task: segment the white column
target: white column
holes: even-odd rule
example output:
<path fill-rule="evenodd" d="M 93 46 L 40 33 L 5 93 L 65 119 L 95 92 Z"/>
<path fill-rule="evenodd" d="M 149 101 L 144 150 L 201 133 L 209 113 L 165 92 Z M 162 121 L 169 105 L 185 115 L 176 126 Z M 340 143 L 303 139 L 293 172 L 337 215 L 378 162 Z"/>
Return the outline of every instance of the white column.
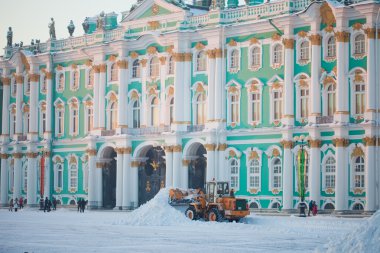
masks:
<path fill-rule="evenodd" d="M 120 210 L 122 209 L 123 191 L 123 149 L 121 148 L 116 148 L 117 156 L 116 175 L 116 204 L 115 209 L 119 209 Z"/>
<path fill-rule="evenodd" d="M 348 92 L 349 88 L 348 83 L 348 55 L 349 55 L 348 51 L 349 33 L 344 31 L 336 32 L 337 62 L 337 74 L 336 97 L 336 112 L 334 116 L 334 120 L 340 122 L 344 123 L 348 122 L 349 118 L 348 101 Z"/>
<path fill-rule="evenodd" d="M 88 163 L 89 167 L 88 182 L 88 206 L 91 208 L 97 207 L 97 203 L 96 180 L 96 172 L 99 168 L 96 168 L 96 149 L 88 149 L 87 152 L 89 159 Z"/>
<path fill-rule="evenodd" d="M 7 206 L 8 204 L 8 187 L 9 189 L 8 182 L 8 171 L 9 167 L 8 160 L 8 155 L 6 154 L 1 154 L 1 187 L 0 192 L 1 190 L 0 202 L 1 206 Z"/>
<path fill-rule="evenodd" d="M 3 78 L 3 100 L 2 107 L 3 105 L 2 112 L 2 134 L 5 135 L 9 135 L 9 113 L 10 93 L 10 85 L 11 79 L 9 78 Z"/>
<path fill-rule="evenodd" d="M 335 145 L 336 166 L 336 170 L 335 195 L 335 210 L 337 211 L 348 210 L 348 190 L 347 183 L 348 179 L 347 166 L 348 168 L 347 159 L 347 152 L 346 147 L 348 143 L 348 140 L 343 138 L 337 138 L 333 140 Z"/>
<path fill-rule="evenodd" d="M 105 113 L 106 109 L 105 99 L 106 85 L 106 64 L 101 64 L 100 66 L 99 85 L 99 123 L 98 127 L 102 129 L 105 129 L 106 125 Z"/>
<path fill-rule="evenodd" d="M 173 147 L 171 146 L 166 146 L 165 149 L 166 170 L 165 187 L 173 187 Z"/>
<path fill-rule="evenodd" d="M 376 61 L 375 48 L 376 44 L 375 37 L 375 29 L 370 27 L 367 31 L 368 44 L 367 63 L 367 84 L 368 84 L 366 88 L 366 109 L 365 118 L 369 120 L 375 120 L 376 114 L 376 70 Z"/>
<path fill-rule="evenodd" d="M 220 181 L 229 181 L 226 171 L 227 166 L 227 162 L 225 156 L 225 151 L 227 147 L 227 144 L 220 144 L 219 147 L 217 154 L 218 152 L 218 166 L 216 170 L 216 179 Z"/>
<path fill-rule="evenodd" d="M 128 99 L 127 95 L 128 91 L 128 62 L 125 60 L 120 60 L 122 61 L 118 61 L 119 74 L 119 78 L 118 103 L 118 121 L 119 119 L 118 127 L 121 128 L 127 128 L 128 123 L 127 118 Z"/>
<path fill-rule="evenodd" d="M 365 169 L 365 187 L 366 201 L 365 210 L 368 211 L 375 211 L 376 209 L 376 177 L 375 168 L 376 170 L 375 160 L 376 138 L 374 137 L 367 137 L 365 138 L 366 142 Z"/>
<path fill-rule="evenodd" d="M 183 189 L 188 189 L 188 181 L 189 169 L 188 171 L 190 160 L 182 160 L 181 177 L 181 186 L 179 186 Z"/>
<path fill-rule="evenodd" d="M 215 107 L 214 105 L 215 111 L 215 119 L 220 120 L 222 119 L 222 106 L 221 101 L 223 89 L 222 76 L 223 76 L 222 69 L 222 49 L 216 49 L 215 52 L 215 88 L 213 92 L 215 95 Z"/>
<path fill-rule="evenodd" d="M 321 156 L 320 152 L 321 141 L 319 140 L 310 140 L 310 147 L 309 178 L 309 183 L 310 199 L 316 202 L 319 207 L 320 205 L 320 180 L 321 160 Z"/>
<path fill-rule="evenodd" d="M 288 210 L 293 209 L 293 156 L 292 152 L 293 142 L 290 140 L 283 140 L 282 144 L 284 148 L 283 161 L 283 208 L 284 210 Z"/>
<path fill-rule="evenodd" d="M 130 190 L 131 180 L 131 169 L 130 165 L 131 161 L 131 149 L 132 148 L 128 147 L 124 149 L 123 162 L 123 193 L 122 206 L 123 210 L 131 209 L 131 194 Z"/>
<path fill-rule="evenodd" d="M 38 153 L 37 153 L 30 152 L 26 154 L 28 159 L 27 164 L 27 205 L 32 207 L 37 205 L 37 159 Z"/>
<path fill-rule="evenodd" d="M 166 122 L 166 118 L 169 118 L 169 112 L 166 112 L 166 102 L 170 102 L 168 101 L 166 101 L 166 76 L 167 72 L 166 61 L 167 60 L 166 57 L 160 57 L 160 103 L 161 101 L 160 108 L 160 126 L 164 126 Z"/>
<path fill-rule="evenodd" d="M 138 171 L 139 163 L 141 162 L 136 161 L 132 161 L 131 164 L 131 191 L 130 189 L 131 195 L 131 208 L 135 209 L 136 208 L 138 207 Z"/>
<path fill-rule="evenodd" d="M 93 94 L 94 98 L 93 96 L 94 103 L 93 108 L 94 112 L 93 117 L 93 126 L 95 129 L 99 128 L 99 82 L 100 72 L 100 68 L 99 66 L 95 66 L 93 67 L 94 71 L 94 77 Z"/>
<path fill-rule="evenodd" d="M 44 175 L 44 195 L 49 197 L 50 200 L 51 195 L 51 191 L 50 174 L 51 176 L 50 169 L 50 162 L 51 164 L 50 152 L 47 152 L 44 157 L 45 160 L 44 163 L 45 168 L 43 169 L 45 170 Z"/>
<path fill-rule="evenodd" d="M 312 56 L 311 69 L 311 75 L 310 94 L 312 94 L 310 97 L 310 109 L 309 122 L 316 123 L 316 117 L 321 116 L 321 107 L 320 84 L 320 77 L 321 55 L 321 36 L 318 34 L 313 34 L 310 38 L 312 47 L 311 58 Z"/>
<path fill-rule="evenodd" d="M 215 179 L 215 144 L 206 144 L 204 145 L 207 151 L 207 160 L 206 177 L 206 182 L 213 181 L 211 180 Z"/>
<path fill-rule="evenodd" d="M 182 158 L 182 150 L 181 145 L 175 145 L 177 146 L 173 146 L 173 187 L 175 188 L 179 188 L 181 183 L 181 178 Z"/>
<path fill-rule="evenodd" d="M 14 160 L 14 184 L 13 195 L 13 199 L 18 198 L 21 196 L 21 179 L 22 167 L 22 163 L 21 159 L 22 157 L 22 153 L 15 153 L 13 154 Z"/>
<path fill-rule="evenodd" d="M 215 50 L 209 50 L 208 53 L 208 89 L 207 96 L 208 94 L 207 101 L 207 121 L 209 122 L 215 119 L 215 107 L 214 109 L 215 103 L 215 96 L 214 92 L 215 88 Z"/>
<path fill-rule="evenodd" d="M 18 75 L 16 75 L 17 89 L 16 96 L 16 125 L 15 134 L 18 135 L 22 135 L 23 131 L 22 132 L 23 126 L 22 113 L 23 93 L 24 93 L 23 86 L 23 81 L 24 79 L 22 75 L 20 74 Z"/>
<path fill-rule="evenodd" d="M 185 56 L 184 66 L 183 77 L 183 100 L 179 99 L 176 101 L 181 104 L 183 103 L 183 107 L 184 123 L 186 125 L 190 125 L 191 123 L 191 72 L 192 54 L 190 53 L 186 53 Z"/>
<path fill-rule="evenodd" d="M 103 206 L 103 189 L 102 185 L 103 181 L 103 176 L 102 172 L 105 165 L 102 163 L 101 162 L 97 162 L 96 165 L 96 169 L 95 174 L 96 172 L 95 178 L 96 176 L 96 182 L 95 186 L 96 190 L 96 204 L 98 208 L 102 208 Z"/>
<path fill-rule="evenodd" d="M 285 52 L 284 77 L 284 87 L 283 91 L 284 105 L 284 113 L 282 123 L 286 125 L 294 125 L 294 84 L 293 80 L 294 70 L 294 39 L 290 38 L 286 38 L 288 39 L 284 39 Z"/>
<path fill-rule="evenodd" d="M 39 82 L 40 78 L 39 74 L 30 74 L 30 81 L 31 85 L 30 90 L 30 102 L 29 100 L 30 108 L 30 120 L 29 133 L 35 137 L 32 140 L 37 137 L 38 133 L 38 115 L 37 111 L 38 105 Z"/>
<path fill-rule="evenodd" d="M 185 54 L 183 53 L 177 53 L 175 56 L 175 66 L 174 95 L 175 99 L 174 108 L 174 125 L 175 129 L 179 129 L 184 122 L 184 70 L 184 66 Z"/>
<path fill-rule="evenodd" d="M 140 61 L 141 65 L 141 79 L 142 87 L 141 96 L 142 96 L 141 100 L 142 102 L 140 112 L 140 119 L 141 123 L 140 125 L 143 129 L 143 127 L 147 127 L 147 107 L 146 90 L 146 86 L 147 70 L 146 66 L 147 62 L 147 59 L 143 59 Z"/>
<path fill-rule="evenodd" d="M 47 79 L 46 104 L 46 132 L 48 133 L 49 137 L 52 135 L 52 117 L 53 99 L 53 93 L 52 76 L 52 72 L 46 72 L 45 74 Z"/>

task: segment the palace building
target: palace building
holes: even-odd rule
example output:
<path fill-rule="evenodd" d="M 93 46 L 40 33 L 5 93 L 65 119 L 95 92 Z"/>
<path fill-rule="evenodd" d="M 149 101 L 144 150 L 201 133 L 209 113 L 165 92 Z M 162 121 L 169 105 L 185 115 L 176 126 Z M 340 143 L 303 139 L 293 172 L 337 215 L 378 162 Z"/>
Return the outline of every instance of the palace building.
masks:
<path fill-rule="evenodd" d="M 306 156 L 304 179 L 306 201 L 315 200 L 320 209 L 340 211 L 357 210 L 374 211 L 380 208 L 379 118 L 380 114 L 380 58 L 379 1 L 371 0 L 333 1 L 291 0 L 261 1 L 247 0 L 245 6 L 238 6 L 238 0 L 219 1 L 142 0 L 137 3 L 118 20 L 115 12 L 87 18 L 83 24 L 84 36 L 55 39 L 55 30 L 49 41 L 27 45 L 7 45 L 0 60 L 2 94 L 0 202 L 4 207 L 13 198 L 23 196 L 31 207 L 37 205 L 41 196 L 55 197 L 63 205 L 75 204 L 79 198 L 87 199 L 91 208 L 133 209 L 149 200 L 163 187 L 197 188 L 214 179 L 228 181 L 237 194 L 248 199 L 251 208 L 269 208 L 296 209 L 299 203 L 299 153 Z"/>

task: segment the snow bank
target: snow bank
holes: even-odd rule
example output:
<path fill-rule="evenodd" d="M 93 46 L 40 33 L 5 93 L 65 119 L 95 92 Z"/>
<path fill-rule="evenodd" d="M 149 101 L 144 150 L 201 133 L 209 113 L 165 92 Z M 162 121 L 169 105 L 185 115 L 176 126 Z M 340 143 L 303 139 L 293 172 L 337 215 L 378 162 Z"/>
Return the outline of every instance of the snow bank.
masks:
<path fill-rule="evenodd" d="M 343 252 L 350 253 L 358 252 L 369 253 L 380 252 L 380 211 L 377 211 L 375 214 L 354 230 L 343 237 L 336 241 L 331 241 L 327 246 L 327 253 Z"/>
<path fill-rule="evenodd" d="M 154 198 L 127 215 L 126 219 L 119 223 L 127 225 L 144 226 L 167 226 L 183 224 L 188 224 L 192 222 L 185 215 L 185 214 L 179 211 L 174 208 L 168 203 L 169 189 L 165 188 L 160 190 L 158 194 Z"/>

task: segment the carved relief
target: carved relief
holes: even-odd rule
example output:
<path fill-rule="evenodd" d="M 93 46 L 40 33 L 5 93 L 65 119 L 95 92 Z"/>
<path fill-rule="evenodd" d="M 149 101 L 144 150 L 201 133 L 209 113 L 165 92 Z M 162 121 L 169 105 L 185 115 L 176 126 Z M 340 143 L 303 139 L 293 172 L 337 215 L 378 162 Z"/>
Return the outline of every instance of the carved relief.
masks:
<path fill-rule="evenodd" d="M 200 42 L 197 42 L 196 46 L 195 44 L 195 48 L 199 51 L 204 49 L 205 47 L 205 45 Z"/>
<path fill-rule="evenodd" d="M 133 59 L 134 59 L 138 58 L 139 54 L 137 52 L 133 51 L 130 53 L 130 57 Z"/>
<path fill-rule="evenodd" d="M 293 147 L 293 141 L 289 140 L 283 140 L 279 143 L 283 146 L 284 149 L 292 149 Z"/>
<path fill-rule="evenodd" d="M 338 42 L 349 42 L 349 38 L 350 36 L 349 32 L 343 31 L 339 31 L 335 33 L 337 43 Z"/>
<path fill-rule="evenodd" d="M 376 144 L 376 137 L 371 137 L 367 136 L 362 139 L 364 143 L 365 146 L 375 146 Z"/>
<path fill-rule="evenodd" d="M 148 54 L 152 54 L 150 55 L 155 54 L 157 53 L 157 48 L 152 46 L 150 48 L 149 46 L 147 50 Z"/>
<path fill-rule="evenodd" d="M 336 138 L 332 140 L 334 146 L 337 147 L 347 147 L 349 144 L 349 140 L 344 138 Z"/>
<path fill-rule="evenodd" d="M 364 156 L 364 154 L 363 150 L 359 147 L 355 147 L 351 155 L 351 158 L 362 156 Z"/>
<path fill-rule="evenodd" d="M 325 25 L 332 26 L 335 22 L 336 24 L 336 20 L 335 17 L 331 8 L 327 2 L 324 2 L 321 7 L 320 10 L 320 15 L 322 19 L 322 23 L 327 24 Z"/>
<path fill-rule="evenodd" d="M 322 37 L 318 34 L 312 34 L 314 35 L 310 35 L 309 38 L 311 42 L 311 45 L 319 45 L 319 46 L 321 45 L 321 41 Z"/>

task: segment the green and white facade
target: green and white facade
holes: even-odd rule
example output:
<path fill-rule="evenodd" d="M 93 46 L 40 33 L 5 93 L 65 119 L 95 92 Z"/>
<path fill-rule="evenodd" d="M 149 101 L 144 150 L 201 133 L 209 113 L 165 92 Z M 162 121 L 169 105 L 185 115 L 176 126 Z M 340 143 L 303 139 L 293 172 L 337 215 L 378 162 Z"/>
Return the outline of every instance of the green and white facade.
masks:
<path fill-rule="evenodd" d="M 134 208 L 152 197 L 163 186 L 186 188 L 214 179 L 230 181 L 237 194 L 248 198 L 252 208 L 274 208 L 281 206 L 286 210 L 296 209 L 299 202 L 297 188 L 297 155 L 301 148 L 295 137 L 303 136 L 309 140 L 304 147 L 308 157 L 306 200 L 315 200 L 320 208 L 341 211 L 359 209 L 374 211 L 380 208 L 379 118 L 380 104 L 379 86 L 380 34 L 376 30 L 376 19 L 380 4 L 376 1 L 353 1 L 349 6 L 336 1 L 282 0 L 265 3 L 249 0 L 246 6 L 237 7 L 237 0 L 228 0 L 225 6 L 221 1 L 212 1 L 209 9 L 206 1 L 196 1 L 191 5 L 162 0 L 143 0 L 129 12 L 123 12 L 120 24 L 115 13 L 107 13 L 103 29 L 96 28 L 97 17 L 89 18 L 90 27 L 86 35 L 60 40 L 50 40 L 40 45 L 40 52 L 34 53 L 31 45 L 21 48 L 6 48 L 0 63 L 2 90 L 2 113 L 0 202 L 5 206 L 11 198 L 23 196 L 31 206 L 36 205 L 41 195 L 54 196 L 63 204 L 74 204 L 80 198 L 88 199 L 91 208 L 115 207 L 121 209 Z"/>

